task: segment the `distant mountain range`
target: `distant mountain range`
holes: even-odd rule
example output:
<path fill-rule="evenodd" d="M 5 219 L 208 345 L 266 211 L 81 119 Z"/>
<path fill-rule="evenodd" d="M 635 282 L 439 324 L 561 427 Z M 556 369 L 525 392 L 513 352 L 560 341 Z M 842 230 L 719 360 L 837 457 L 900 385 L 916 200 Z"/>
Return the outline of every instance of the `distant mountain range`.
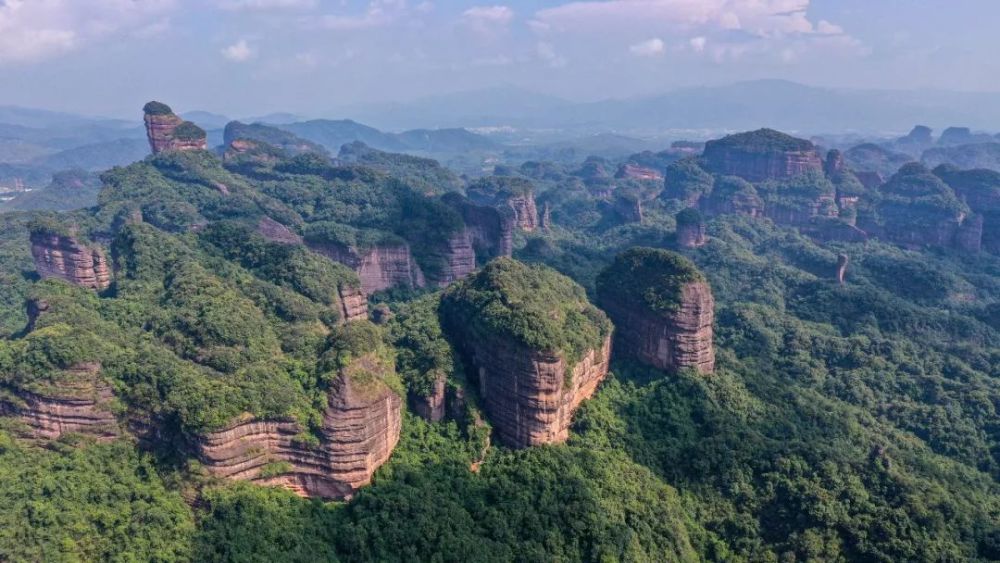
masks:
<path fill-rule="evenodd" d="M 714 132 L 744 130 L 768 127 L 806 134 L 858 132 L 868 134 L 903 133 L 918 122 L 940 129 L 952 125 L 966 125 L 975 129 L 1000 130 L 1000 93 L 969 93 L 942 91 L 851 90 L 814 87 L 781 80 L 762 80 L 722 86 L 679 89 L 657 96 L 586 103 L 576 103 L 511 88 L 485 90 L 427 98 L 408 103 L 359 106 L 345 109 L 355 118 L 380 128 L 395 129 L 430 127 L 488 127 L 507 126 L 538 129 L 549 128 L 589 132 L 612 131 L 634 135 L 662 135 L 679 130 Z"/>

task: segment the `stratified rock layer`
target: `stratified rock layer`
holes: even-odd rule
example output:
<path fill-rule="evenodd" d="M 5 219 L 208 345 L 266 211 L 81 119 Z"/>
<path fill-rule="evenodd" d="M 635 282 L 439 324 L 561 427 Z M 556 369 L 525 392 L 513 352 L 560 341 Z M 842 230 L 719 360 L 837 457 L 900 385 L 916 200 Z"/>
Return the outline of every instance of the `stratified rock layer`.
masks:
<path fill-rule="evenodd" d="M 608 372 L 612 340 L 608 336 L 599 350 L 588 350 L 582 359 L 571 367 L 557 354 L 528 349 L 521 345 L 500 339 L 470 342 L 472 362 L 478 371 L 480 395 L 499 440 L 510 447 L 519 448 L 562 442 L 567 439 L 573 413 L 582 401 L 591 397 Z"/>
<path fill-rule="evenodd" d="M 703 157 L 709 170 L 717 174 L 737 176 L 752 182 L 786 179 L 810 172 L 824 172 L 824 163 L 815 147 L 808 141 L 791 137 L 775 131 L 765 129 L 757 131 L 732 135 L 721 140 L 709 141 L 706 145 Z"/>
<path fill-rule="evenodd" d="M 300 441 L 302 429 L 296 422 L 289 420 L 264 421 L 248 417 L 221 431 L 204 434 L 198 442 L 199 457 L 209 473 L 218 477 L 235 480 L 249 480 L 260 484 L 283 486 L 302 496 L 335 499 L 350 498 L 357 489 L 369 484 L 376 469 L 388 460 L 398 441 L 401 427 L 401 398 L 379 380 L 358 382 L 351 376 L 340 376 L 331 386 L 318 444 L 310 445 Z"/>
<path fill-rule="evenodd" d="M 6 401 L 0 400 L 0 414 L 15 416 L 28 426 L 31 436 L 40 439 L 56 439 L 67 433 L 78 433 L 94 437 L 101 441 L 110 441 L 119 435 L 118 423 L 109 408 L 109 402 L 114 398 L 110 386 L 98 380 L 100 363 L 79 364 L 67 370 L 66 380 L 57 387 L 41 390 L 10 389 L 13 399 Z"/>
<path fill-rule="evenodd" d="M 310 242 L 309 247 L 313 250 L 349 267 L 357 273 L 361 281 L 361 288 L 365 295 L 395 287 L 422 288 L 426 284 L 423 274 L 412 255 L 409 246 L 404 243 L 378 246 L 364 250 L 331 243 L 316 243 Z"/>
<path fill-rule="evenodd" d="M 189 150 L 207 150 L 207 138 L 204 132 L 192 123 L 185 121 L 173 113 L 167 105 L 156 102 L 151 102 L 144 107 L 144 121 L 148 140 L 153 154 L 174 150 L 184 151 Z M 179 127 L 183 131 L 188 130 L 192 133 L 178 134 Z"/>
<path fill-rule="evenodd" d="M 43 278 L 59 278 L 80 286 L 98 290 L 106 289 L 110 284 L 110 270 L 104 253 L 100 248 L 85 246 L 74 237 L 51 233 L 36 232 L 31 234 L 31 250 L 37 272 Z"/>
<path fill-rule="evenodd" d="M 338 289 L 338 294 L 340 306 L 341 319 L 345 322 L 367 319 L 368 315 L 367 300 L 365 295 L 360 287 L 354 287 L 343 284 Z"/>
<path fill-rule="evenodd" d="M 630 306 L 608 295 L 602 297 L 602 306 L 615 323 L 619 350 L 659 369 L 672 370 L 686 368 L 693 368 L 702 373 L 710 373 L 714 370 L 715 358 L 713 344 L 714 301 L 710 288 L 703 282 L 694 282 L 683 285 L 678 309 L 672 313 L 660 314 Z"/>

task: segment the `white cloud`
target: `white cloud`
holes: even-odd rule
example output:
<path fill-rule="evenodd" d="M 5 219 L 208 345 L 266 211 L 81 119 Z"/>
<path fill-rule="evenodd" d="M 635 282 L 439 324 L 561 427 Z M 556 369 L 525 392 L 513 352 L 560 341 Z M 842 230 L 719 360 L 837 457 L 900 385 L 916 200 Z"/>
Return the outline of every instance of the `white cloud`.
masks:
<path fill-rule="evenodd" d="M 321 25 L 327 29 L 338 30 L 356 30 L 383 27 L 402 19 L 412 12 L 408 9 L 406 0 L 372 0 L 365 11 L 361 14 L 351 15 L 332 14 L 324 16 L 321 20 Z M 424 2 L 417 6 L 416 11 L 422 13 L 429 11 L 434 7 L 428 3 Z"/>
<path fill-rule="evenodd" d="M 739 29 L 755 35 L 766 36 L 777 34 L 812 33 L 815 29 L 806 16 L 809 0 L 595 0 L 570 2 L 559 6 L 538 11 L 535 16 L 536 20 L 554 29 L 562 31 L 591 31 L 601 29 L 644 29 L 653 27 L 698 28 L 729 30 Z"/>
<path fill-rule="evenodd" d="M 636 56 L 649 57 L 661 55 L 665 53 L 665 43 L 660 38 L 653 38 L 646 41 L 631 45 L 628 50 Z"/>
<path fill-rule="evenodd" d="M 221 50 L 222 57 L 234 62 L 245 62 L 251 59 L 256 55 L 255 50 L 251 48 L 247 41 L 242 39 L 236 43 L 226 47 Z"/>
<path fill-rule="evenodd" d="M 258 11 L 294 9 L 295 10 L 315 8 L 318 4 L 318 0 L 219 0 L 218 4 L 220 8 L 233 11 Z"/>
<path fill-rule="evenodd" d="M 536 51 L 539 58 L 549 66 L 553 68 L 561 68 L 567 66 L 567 60 L 562 56 L 557 53 L 553 45 L 547 42 L 539 42 L 536 47 Z"/>
<path fill-rule="evenodd" d="M 816 32 L 820 34 L 829 35 L 839 35 L 845 33 L 842 27 L 831 23 L 826 20 L 820 20 L 816 26 Z"/>
<path fill-rule="evenodd" d="M 130 32 L 153 24 L 175 7 L 175 0 L 91 0 L 84 2 L 80 0 L 0 0 L 0 64 L 32 62 L 64 54 L 116 35 Z"/>
<path fill-rule="evenodd" d="M 694 52 L 699 53 L 704 52 L 707 42 L 707 38 L 703 36 L 700 36 L 689 39 L 689 44 Z"/>
<path fill-rule="evenodd" d="M 507 6 L 499 5 L 491 6 L 476 6 L 468 9 L 463 12 L 462 17 L 463 22 L 476 33 L 487 36 L 492 36 L 506 29 L 513 20 L 515 15 L 513 10 Z"/>

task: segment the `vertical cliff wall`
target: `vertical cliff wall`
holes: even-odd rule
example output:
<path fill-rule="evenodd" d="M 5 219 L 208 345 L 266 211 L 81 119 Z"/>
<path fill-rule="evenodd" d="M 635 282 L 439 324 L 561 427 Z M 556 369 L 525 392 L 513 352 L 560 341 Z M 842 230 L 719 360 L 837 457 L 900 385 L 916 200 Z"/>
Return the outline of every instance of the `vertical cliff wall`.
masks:
<path fill-rule="evenodd" d="M 110 269 L 104 251 L 98 247 L 90 247 L 83 244 L 75 237 L 43 231 L 35 231 L 30 235 L 31 251 L 37 271 L 42 278 L 59 278 L 80 286 L 98 290 L 106 289 L 110 284 Z"/>
<path fill-rule="evenodd" d="M 192 123 L 184 120 L 174 114 L 170 107 L 156 101 L 147 103 L 144 107 L 144 121 L 148 140 L 153 154 L 174 150 L 207 150 L 207 136 L 204 130 Z"/>
<path fill-rule="evenodd" d="M 709 285 L 691 262 L 682 256 L 665 250 L 646 248 L 633 248 L 618 256 L 614 262 L 599 275 L 597 282 L 598 297 L 602 306 L 615 323 L 619 351 L 660 369 L 671 370 L 691 367 L 702 373 L 712 373 L 715 361 L 713 341 L 714 301 Z"/>

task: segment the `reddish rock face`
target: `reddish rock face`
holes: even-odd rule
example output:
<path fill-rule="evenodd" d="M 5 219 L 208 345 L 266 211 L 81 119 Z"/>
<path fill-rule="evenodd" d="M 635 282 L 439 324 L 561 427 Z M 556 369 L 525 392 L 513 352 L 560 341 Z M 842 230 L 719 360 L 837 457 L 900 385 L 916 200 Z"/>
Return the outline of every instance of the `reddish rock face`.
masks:
<path fill-rule="evenodd" d="M 705 245 L 707 241 L 706 232 L 706 228 L 704 223 L 700 223 L 678 224 L 676 234 L 677 242 L 680 247 L 685 248 L 696 248 Z"/>
<path fill-rule="evenodd" d="M 73 237 L 47 233 L 32 233 L 31 238 L 31 250 L 36 269 L 42 278 L 59 278 L 80 286 L 98 290 L 106 289 L 110 284 L 110 270 L 104 252 L 99 248 L 85 246 Z"/>
<path fill-rule="evenodd" d="M 750 152 L 728 147 L 717 147 L 709 143 L 704 154 L 711 170 L 717 174 L 737 176 L 751 182 L 761 182 L 773 179 L 786 179 L 814 171 L 823 172 L 824 164 L 818 153 L 814 150 L 767 152 Z"/>
<path fill-rule="evenodd" d="M 190 122 L 186 122 L 172 112 L 168 106 L 151 101 L 144 109 L 144 121 L 148 140 L 153 154 L 174 150 L 184 151 L 189 150 L 207 150 L 207 139 L 205 133 Z M 179 134 L 178 128 L 183 127 L 184 134 Z"/>
<path fill-rule="evenodd" d="M 97 379 L 101 366 L 97 363 L 78 364 L 67 371 L 67 382 L 58 389 L 33 392 L 21 389 L 11 390 L 15 398 L 7 402 L 0 400 L 0 414 L 16 416 L 29 427 L 32 437 L 40 439 L 55 439 L 67 433 L 78 433 L 94 437 L 100 441 L 110 441 L 119 435 L 118 423 L 107 405 L 113 398 L 112 388 Z"/>
<path fill-rule="evenodd" d="M 513 213 L 508 213 L 494 207 L 477 205 L 466 200 L 460 201 L 455 199 L 451 202 L 461 213 L 468 235 L 476 249 L 492 257 L 504 256 L 511 257 L 513 249 L 513 233 L 519 222 L 518 210 L 512 205 Z M 529 209 L 534 210 L 533 198 Z M 520 213 L 523 215 L 529 212 L 522 209 Z"/>
<path fill-rule="evenodd" d="M 616 178 L 625 179 L 632 179 L 642 181 L 663 181 L 663 175 L 659 172 L 653 169 L 644 167 L 631 163 L 626 163 L 619 168 L 616 174 Z"/>
<path fill-rule="evenodd" d="M 713 342 L 714 300 L 709 286 L 703 282 L 691 282 L 683 286 L 678 310 L 668 314 L 662 314 L 627 306 L 610 295 L 602 295 L 602 305 L 615 324 L 620 350 L 659 369 L 670 370 L 685 368 L 693 368 L 702 373 L 712 373 L 715 361 Z"/>
<path fill-rule="evenodd" d="M 325 243 L 308 243 L 311 249 L 351 268 L 357 273 L 361 281 L 361 289 L 366 295 L 394 287 L 421 288 L 426 285 L 423 273 L 412 256 L 409 246 L 405 244 L 379 246 L 363 251 L 335 244 Z"/>
<path fill-rule="evenodd" d="M 510 447 L 520 448 L 566 441 L 573 413 L 582 401 L 592 396 L 599 384 L 607 375 L 611 350 L 610 336 L 604 342 L 600 350 L 589 350 L 579 362 L 571 367 L 557 354 L 528 349 L 500 338 L 484 342 L 470 342 L 472 362 L 478 371 L 480 394 L 484 401 L 486 411 L 500 441 Z"/>
<path fill-rule="evenodd" d="M 349 322 L 367 319 L 368 315 L 367 299 L 360 287 L 353 287 L 345 285 L 341 285 L 338 289 L 341 316 L 342 322 Z"/>
<path fill-rule="evenodd" d="M 472 236 L 469 230 L 465 229 L 447 240 L 443 246 L 441 254 L 445 264 L 441 271 L 432 276 L 428 275 L 428 280 L 438 287 L 444 287 L 471 274 L 476 268 L 476 257 L 472 242 Z"/>
<path fill-rule="evenodd" d="M 379 379 L 357 383 L 351 376 L 340 376 L 331 386 L 317 445 L 307 445 L 295 438 L 303 431 L 297 423 L 289 420 L 269 421 L 247 418 L 223 430 L 202 435 L 198 441 L 199 457 L 209 472 L 218 477 L 235 480 L 249 480 L 260 484 L 283 486 L 302 496 L 335 499 L 349 499 L 357 489 L 369 484 L 376 469 L 387 461 L 398 442 L 401 426 L 402 400 Z M 363 358 L 359 362 L 363 363 L 371 360 Z"/>
<path fill-rule="evenodd" d="M 534 231 L 538 225 L 538 215 L 533 192 L 524 195 L 512 197 L 507 203 L 514 213 L 514 222 L 517 227 L 528 232 Z"/>
<path fill-rule="evenodd" d="M 437 422 L 443 420 L 446 412 L 446 381 L 443 375 L 435 380 L 431 394 L 427 396 L 414 396 L 412 401 L 415 413 L 426 420 L 433 422 Z"/>
<path fill-rule="evenodd" d="M 256 232 L 269 241 L 292 245 L 299 245 L 303 243 L 302 237 L 292 231 L 284 225 L 264 215 L 258 223 Z"/>

